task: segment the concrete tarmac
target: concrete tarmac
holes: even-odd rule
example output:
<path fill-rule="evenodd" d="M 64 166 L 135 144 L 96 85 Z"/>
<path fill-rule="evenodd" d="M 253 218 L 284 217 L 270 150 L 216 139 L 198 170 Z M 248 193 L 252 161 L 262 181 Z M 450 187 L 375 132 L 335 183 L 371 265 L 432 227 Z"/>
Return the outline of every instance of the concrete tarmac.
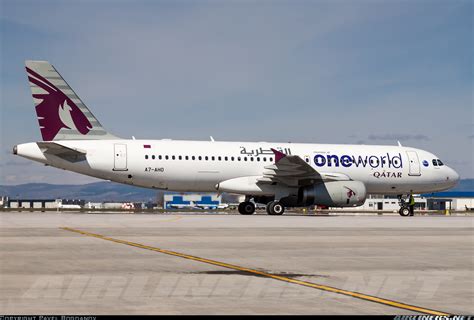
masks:
<path fill-rule="evenodd" d="M 253 269 L 277 276 L 360 293 L 453 314 L 474 314 L 474 217 L 419 216 L 411 217 L 387 216 L 270 216 L 262 214 L 247 216 L 227 214 L 105 214 L 1 212 L 0 220 L 0 313 L 9 314 L 412 314 L 416 312 L 258 275 L 110 241 L 61 229 L 67 227 L 121 240 Z"/>

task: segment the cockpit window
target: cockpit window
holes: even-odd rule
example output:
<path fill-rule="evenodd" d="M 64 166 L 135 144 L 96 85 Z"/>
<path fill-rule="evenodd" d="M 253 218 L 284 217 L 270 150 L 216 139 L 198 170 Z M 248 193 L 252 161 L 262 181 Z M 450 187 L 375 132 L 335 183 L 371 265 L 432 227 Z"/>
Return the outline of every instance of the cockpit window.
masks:
<path fill-rule="evenodd" d="M 439 166 L 443 166 L 444 165 L 442 161 L 439 159 L 437 159 L 437 163 Z"/>
<path fill-rule="evenodd" d="M 437 159 L 433 159 L 432 162 L 434 166 L 438 166 Z"/>

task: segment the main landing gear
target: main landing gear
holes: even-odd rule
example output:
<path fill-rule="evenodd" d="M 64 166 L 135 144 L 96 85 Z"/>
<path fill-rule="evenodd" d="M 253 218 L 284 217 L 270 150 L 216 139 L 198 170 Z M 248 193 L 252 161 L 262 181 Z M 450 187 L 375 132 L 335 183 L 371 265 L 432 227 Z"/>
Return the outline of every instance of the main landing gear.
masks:
<path fill-rule="evenodd" d="M 239 213 L 243 215 L 252 215 L 255 211 L 255 205 L 254 203 L 249 201 L 246 201 L 239 204 L 238 209 Z"/>
<path fill-rule="evenodd" d="M 281 215 L 284 213 L 285 209 L 284 205 L 279 201 L 270 201 L 266 206 L 266 210 L 269 215 Z M 245 215 L 251 215 L 255 213 L 255 203 L 250 201 L 247 197 L 246 201 L 240 203 L 238 207 L 238 210 L 240 214 Z"/>
<path fill-rule="evenodd" d="M 269 202 L 266 206 L 266 210 L 269 215 L 281 215 L 284 213 L 285 209 L 285 207 L 278 201 L 271 201 L 273 202 Z"/>
<path fill-rule="evenodd" d="M 410 214 L 410 210 L 409 206 L 405 200 L 402 195 L 399 195 L 398 198 L 400 207 L 399 212 L 400 215 L 403 216 L 409 216 Z"/>

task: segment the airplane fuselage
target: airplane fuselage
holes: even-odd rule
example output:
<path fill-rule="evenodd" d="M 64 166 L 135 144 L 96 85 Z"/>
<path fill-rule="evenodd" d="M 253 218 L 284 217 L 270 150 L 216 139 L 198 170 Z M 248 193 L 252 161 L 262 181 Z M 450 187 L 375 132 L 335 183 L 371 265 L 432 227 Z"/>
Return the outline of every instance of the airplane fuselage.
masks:
<path fill-rule="evenodd" d="M 262 172 L 275 161 L 271 147 L 284 153 L 298 156 L 320 173 L 336 179 L 360 181 L 364 183 L 368 194 L 389 194 L 424 193 L 445 190 L 455 185 L 459 178 L 454 170 L 445 165 L 437 165 L 438 157 L 424 150 L 400 146 L 354 145 L 284 143 L 250 142 L 187 141 L 175 140 L 120 140 L 65 140 L 54 141 L 66 147 L 84 151 L 85 157 L 76 161 L 69 161 L 53 154 L 43 153 L 37 143 L 27 143 L 16 146 L 15 153 L 26 158 L 56 167 L 107 180 L 143 187 L 178 191 L 207 192 L 215 192 L 218 183 L 231 179 L 250 176 L 262 176 Z"/>

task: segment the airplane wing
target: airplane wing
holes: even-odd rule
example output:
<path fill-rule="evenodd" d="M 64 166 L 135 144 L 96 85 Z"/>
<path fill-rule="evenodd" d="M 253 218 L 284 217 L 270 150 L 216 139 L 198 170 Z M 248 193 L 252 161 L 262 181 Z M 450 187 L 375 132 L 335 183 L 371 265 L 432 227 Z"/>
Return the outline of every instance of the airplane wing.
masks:
<path fill-rule="evenodd" d="M 75 148 L 67 147 L 56 142 L 36 142 L 41 151 L 45 154 L 55 155 L 56 156 L 70 162 L 77 162 L 85 160 L 86 151 Z"/>
<path fill-rule="evenodd" d="M 338 173 L 320 173 L 317 171 L 301 158 L 295 155 L 287 155 L 274 149 L 270 149 L 274 152 L 275 158 L 275 163 L 266 167 L 263 173 L 263 177 L 258 180 L 261 183 L 270 183 L 279 182 L 292 187 L 298 187 L 311 185 L 317 182 L 345 180 L 351 180 L 348 176 Z"/>

